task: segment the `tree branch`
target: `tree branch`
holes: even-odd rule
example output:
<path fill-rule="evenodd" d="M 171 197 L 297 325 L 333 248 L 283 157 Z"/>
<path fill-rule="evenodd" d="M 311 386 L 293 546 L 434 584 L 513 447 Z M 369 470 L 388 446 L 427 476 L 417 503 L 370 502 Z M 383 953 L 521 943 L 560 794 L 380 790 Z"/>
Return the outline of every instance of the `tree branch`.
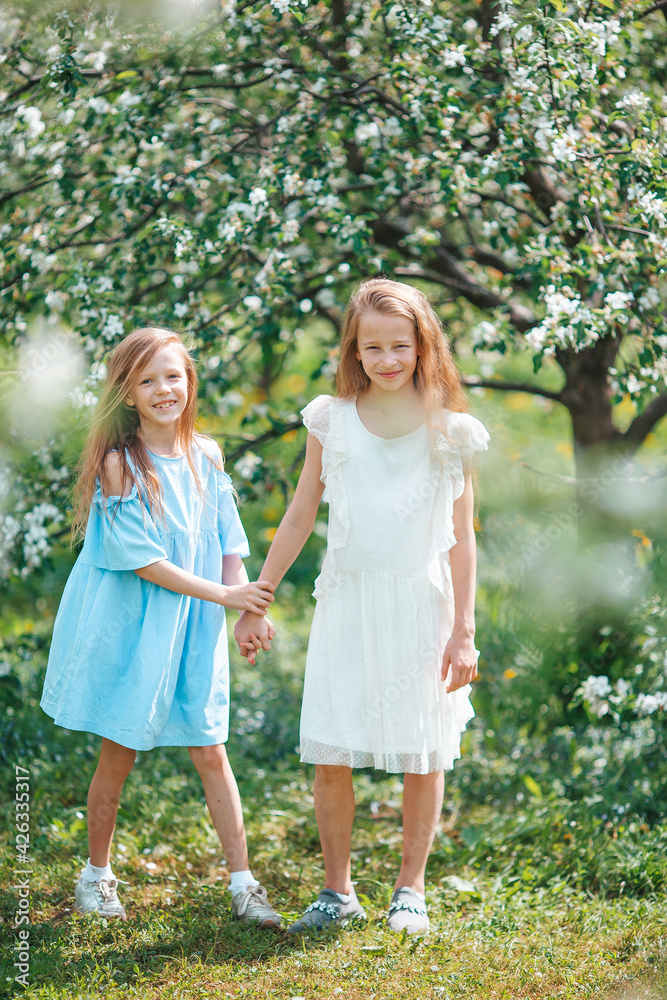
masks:
<path fill-rule="evenodd" d="M 663 10 L 663 13 L 667 7 L 667 0 L 657 0 L 659 1 L 646 10 L 639 14 L 639 18 L 641 19 L 659 10 Z"/>
<path fill-rule="evenodd" d="M 537 395 L 559 402 L 561 402 L 560 392 L 556 392 L 526 383 L 514 382 L 508 382 L 500 380 L 490 379 L 483 379 L 476 376 L 464 376 L 462 380 L 464 384 L 469 387 L 478 387 L 520 392 L 524 392 Z"/>
<path fill-rule="evenodd" d="M 474 305 L 482 309 L 502 308 L 509 311 L 511 322 L 519 332 L 525 332 L 537 323 L 537 319 L 530 309 L 517 302 L 507 301 L 477 282 L 460 266 L 452 255 L 441 245 L 424 257 L 425 265 L 439 276 L 440 282 L 463 296 Z M 378 218 L 371 225 L 374 237 L 378 243 L 401 250 L 401 244 L 409 234 L 408 230 L 394 222 Z"/>
<path fill-rule="evenodd" d="M 652 429 L 667 413 L 667 391 L 655 398 L 648 404 L 643 413 L 635 417 L 625 432 L 621 435 L 619 441 L 632 446 L 632 450 L 638 448 Z"/>
<path fill-rule="evenodd" d="M 243 455 L 252 448 L 256 448 L 289 432 L 300 428 L 304 425 L 301 419 L 297 419 L 281 425 L 276 425 L 270 430 L 259 436 L 254 438 L 250 437 L 244 441 L 243 445 L 226 454 L 225 461 L 234 461 Z"/>

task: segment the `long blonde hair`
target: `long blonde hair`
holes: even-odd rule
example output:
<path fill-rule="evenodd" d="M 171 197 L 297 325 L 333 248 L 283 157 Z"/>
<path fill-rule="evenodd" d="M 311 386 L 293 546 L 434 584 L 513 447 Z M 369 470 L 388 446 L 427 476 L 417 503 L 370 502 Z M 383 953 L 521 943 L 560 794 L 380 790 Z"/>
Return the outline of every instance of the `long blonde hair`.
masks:
<path fill-rule="evenodd" d="M 108 453 L 115 450 L 119 459 L 122 482 L 136 485 L 140 498 L 152 512 L 163 516 L 162 489 L 155 465 L 138 434 L 139 418 L 135 408 L 127 404 L 126 398 L 138 376 L 160 349 L 170 346 L 175 347 L 181 355 L 187 379 L 187 400 L 177 428 L 177 447 L 186 454 L 200 492 L 201 484 L 195 467 L 192 448 L 196 442 L 194 428 L 198 403 L 197 397 L 198 379 L 195 363 L 180 335 L 154 326 L 136 330 L 123 339 L 108 357 L 107 374 L 93 417 L 92 424 L 77 470 L 78 475 L 74 490 L 73 541 L 83 537 L 90 507 L 98 482 L 104 494 L 108 496 L 108 477 L 105 464 Z"/>
<path fill-rule="evenodd" d="M 371 312 L 407 318 L 413 325 L 419 357 L 413 378 L 415 386 L 423 400 L 429 425 L 444 407 L 457 412 L 468 412 L 469 404 L 463 389 L 460 375 L 439 319 L 426 297 L 417 289 L 404 283 L 381 277 L 367 280 L 358 287 L 349 302 L 343 317 L 339 363 L 336 378 L 336 393 L 341 398 L 353 398 L 364 392 L 371 383 L 357 357 L 358 322 L 363 315 Z"/>

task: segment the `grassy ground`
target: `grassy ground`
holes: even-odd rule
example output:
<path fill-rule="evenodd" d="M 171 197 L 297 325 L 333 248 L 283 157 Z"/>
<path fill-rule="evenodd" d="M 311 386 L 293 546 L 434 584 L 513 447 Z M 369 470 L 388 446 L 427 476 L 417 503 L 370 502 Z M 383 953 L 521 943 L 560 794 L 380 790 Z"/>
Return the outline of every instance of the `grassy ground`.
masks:
<path fill-rule="evenodd" d="M 365 997 L 504 998 L 667 998 L 667 865 L 663 859 L 667 829 L 610 831 L 582 822 L 550 823 L 528 803 L 498 811 L 482 805 L 460 806 L 454 789 L 449 796 L 431 862 L 428 896 L 433 928 L 424 939 L 402 938 L 386 930 L 383 921 L 400 850 L 400 782 L 361 773 L 357 781 L 358 815 L 355 836 L 355 877 L 370 920 L 312 941 L 244 927 L 231 920 L 227 873 L 185 754 L 171 749 L 143 756 L 129 779 L 115 842 L 114 864 L 130 919 L 126 923 L 91 920 L 72 913 L 73 884 L 84 859 L 85 830 L 81 807 L 93 757 L 85 748 L 89 737 L 74 735 L 64 741 L 61 758 L 38 766 L 34 790 L 29 989 L 15 986 L 11 957 L 1 969 L 0 989 L 36 997 L 199 997 Z M 234 763 L 243 791 L 255 870 L 288 920 L 300 914 L 322 884 L 322 871 L 307 770 L 292 766 L 244 775 L 244 759 L 237 746 Z M 12 855 L 4 855 L 2 914 L 9 948 L 13 945 L 11 923 L 17 905 Z M 624 850 L 631 891 L 605 874 L 600 855 L 607 854 L 609 872 L 620 865 Z M 653 865 L 653 882 L 632 881 L 631 870 L 638 861 L 644 870 Z M 70 772 L 68 802 L 56 789 L 77 756 L 79 773 Z M 536 827 L 540 814 L 551 832 L 546 840 Z"/>

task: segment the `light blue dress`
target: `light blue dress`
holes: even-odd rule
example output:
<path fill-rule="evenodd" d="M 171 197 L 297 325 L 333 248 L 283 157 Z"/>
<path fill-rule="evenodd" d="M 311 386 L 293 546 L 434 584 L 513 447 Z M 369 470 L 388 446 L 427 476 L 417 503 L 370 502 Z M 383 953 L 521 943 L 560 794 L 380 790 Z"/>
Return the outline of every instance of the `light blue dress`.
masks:
<path fill-rule="evenodd" d="M 196 575 L 218 582 L 222 581 L 223 554 L 249 555 L 248 543 L 236 507 L 230 477 L 216 468 L 212 459 L 221 455 L 215 442 L 198 436 L 192 450 L 202 489 L 200 494 L 186 456 L 174 459 L 151 454 L 163 487 L 164 519 L 148 511 L 134 488 L 128 498 L 103 497 L 99 488 L 93 498 L 83 548 L 68 579 L 55 622 L 41 706 L 62 727 L 99 734 L 132 749 L 147 750 L 157 746 L 199 746 L 219 744 L 227 740 L 229 712 L 229 666 L 224 607 L 175 593 L 138 577 L 134 570 L 165 559 Z"/>

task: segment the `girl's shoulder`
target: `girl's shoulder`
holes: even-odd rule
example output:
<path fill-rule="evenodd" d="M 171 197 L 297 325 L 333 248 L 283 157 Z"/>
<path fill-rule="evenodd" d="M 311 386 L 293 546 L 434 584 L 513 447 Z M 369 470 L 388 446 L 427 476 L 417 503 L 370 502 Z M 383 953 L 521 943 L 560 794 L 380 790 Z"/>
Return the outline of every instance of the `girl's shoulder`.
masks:
<path fill-rule="evenodd" d="M 224 464 L 221 449 L 217 442 L 213 439 L 204 434 L 196 433 L 193 438 L 195 446 L 222 472 L 224 468 Z"/>
<path fill-rule="evenodd" d="M 324 445 L 331 428 L 332 420 L 335 420 L 336 415 L 342 413 L 346 406 L 350 406 L 350 400 L 324 394 L 316 397 L 301 410 L 304 426 L 312 434 Z"/>
<path fill-rule="evenodd" d="M 487 450 L 490 436 L 482 421 L 468 413 L 442 409 L 442 428 L 446 441 L 455 445 L 462 455 L 471 455 L 476 451 Z"/>

